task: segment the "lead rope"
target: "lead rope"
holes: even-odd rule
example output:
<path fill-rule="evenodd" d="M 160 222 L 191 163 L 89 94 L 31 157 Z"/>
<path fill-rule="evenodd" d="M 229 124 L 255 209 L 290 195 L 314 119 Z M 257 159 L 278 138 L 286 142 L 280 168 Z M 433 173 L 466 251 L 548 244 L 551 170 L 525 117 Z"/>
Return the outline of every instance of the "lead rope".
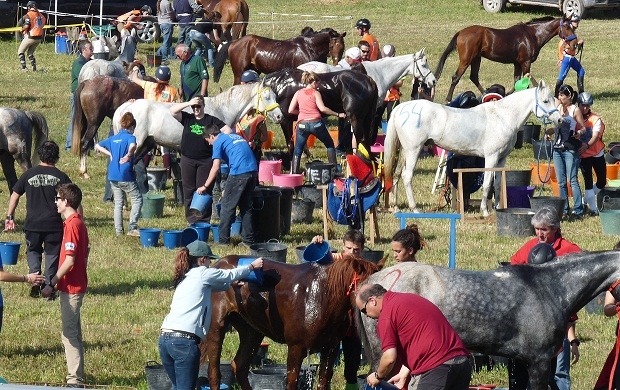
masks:
<path fill-rule="evenodd" d="M 553 149 L 552 150 L 551 155 L 549 155 L 546 145 L 547 141 L 544 136 L 546 132 L 546 127 L 544 132 L 543 130 L 543 136 L 541 142 L 540 140 L 539 148 L 537 156 L 537 166 L 538 176 L 539 182 L 543 184 L 539 189 L 538 196 L 541 196 L 543 192 L 544 186 L 547 183 L 551 180 L 551 161 L 552 157 Z M 547 168 L 544 179 L 541 176 L 540 168 L 541 166 L 541 156 L 543 149 L 547 159 Z"/>

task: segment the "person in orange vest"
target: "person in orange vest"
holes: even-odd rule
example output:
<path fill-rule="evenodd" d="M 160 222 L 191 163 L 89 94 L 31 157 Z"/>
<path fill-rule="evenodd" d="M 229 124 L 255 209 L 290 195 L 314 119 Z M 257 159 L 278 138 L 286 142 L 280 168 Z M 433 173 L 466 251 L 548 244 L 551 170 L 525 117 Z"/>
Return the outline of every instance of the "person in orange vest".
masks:
<path fill-rule="evenodd" d="M 268 140 L 268 132 L 265 117 L 252 108 L 236 125 L 236 132 L 247 141 L 257 161 L 260 161 L 262 154 L 262 143 Z M 258 74 L 252 70 L 245 70 L 241 76 L 241 84 L 254 83 L 260 81 Z"/>
<path fill-rule="evenodd" d="M 584 41 L 577 38 L 576 33 L 567 37 L 561 37 L 558 49 L 558 67 L 560 68 L 558 78 L 556 81 L 555 91 L 555 95 L 557 98 L 559 90 L 571 68 L 577 72 L 577 84 L 578 92 L 580 93 L 584 92 L 584 82 L 585 70 L 576 56 L 577 53 L 583 46 Z M 578 27 L 581 19 L 579 15 L 575 14 L 571 16 L 571 24 L 575 32 Z"/>
<path fill-rule="evenodd" d="M 374 61 L 381 58 L 379 43 L 375 37 L 369 33 L 371 26 L 371 22 L 367 19 L 363 18 L 358 20 L 356 24 L 356 28 L 363 41 L 367 41 L 370 47 L 370 51 L 368 59 L 371 61 Z"/>
<path fill-rule="evenodd" d="M 136 30 L 141 30 L 145 27 L 140 23 L 143 16 L 152 15 L 152 10 L 150 6 L 146 5 L 139 9 L 134 9 L 118 17 L 117 20 L 118 21 L 117 28 L 120 32 L 122 37 L 126 35 L 136 36 Z"/>
<path fill-rule="evenodd" d="M 46 23 L 46 18 L 42 13 L 38 11 L 38 7 L 36 2 L 31 0 L 27 4 L 27 12 L 20 20 L 17 25 L 21 27 L 21 32 L 23 35 L 23 39 L 18 49 L 18 56 L 22 67 L 22 71 L 27 72 L 28 70 L 25 57 L 27 52 L 33 71 L 37 70 L 36 60 L 34 54 L 36 49 L 43 39 L 44 33 L 44 27 Z"/>

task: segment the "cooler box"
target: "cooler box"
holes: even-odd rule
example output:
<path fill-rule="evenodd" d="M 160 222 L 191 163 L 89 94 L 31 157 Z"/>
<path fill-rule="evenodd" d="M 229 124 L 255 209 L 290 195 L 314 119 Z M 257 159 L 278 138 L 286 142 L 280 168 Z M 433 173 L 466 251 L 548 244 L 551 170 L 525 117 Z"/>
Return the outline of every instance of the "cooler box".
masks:
<path fill-rule="evenodd" d="M 68 54 L 67 43 L 67 37 L 66 33 L 57 33 L 55 36 L 55 53 L 58 54 Z"/>

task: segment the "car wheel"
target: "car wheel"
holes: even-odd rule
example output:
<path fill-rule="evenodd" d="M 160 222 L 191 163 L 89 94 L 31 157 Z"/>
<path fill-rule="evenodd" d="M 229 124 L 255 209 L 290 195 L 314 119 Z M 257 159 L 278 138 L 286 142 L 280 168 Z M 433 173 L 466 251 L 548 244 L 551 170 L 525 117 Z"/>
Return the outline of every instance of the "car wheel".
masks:
<path fill-rule="evenodd" d="M 157 22 L 157 17 L 150 16 L 142 18 L 141 22 L 145 24 L 142 30 L 137 30 L 137 38 L 139 42 L 146 43 L 152 43 L 158 40 L 161 34 L 161 31 L 158 23 Z"/>
<path fill-rule="evenodd" d="M 564 0 L 562 6 L 562 10 L 565 15 L 570 16 L 576 14 L 583 18 L 585 12 L 585 8 L 582 0 Z"/>
<path fill-rule="evenodd" d="M 482 3 L 483 7 L 487 12 L 492 13 L 498 13 L 503 11 L 506 5 L 506 0 L 482 0 Z"/>

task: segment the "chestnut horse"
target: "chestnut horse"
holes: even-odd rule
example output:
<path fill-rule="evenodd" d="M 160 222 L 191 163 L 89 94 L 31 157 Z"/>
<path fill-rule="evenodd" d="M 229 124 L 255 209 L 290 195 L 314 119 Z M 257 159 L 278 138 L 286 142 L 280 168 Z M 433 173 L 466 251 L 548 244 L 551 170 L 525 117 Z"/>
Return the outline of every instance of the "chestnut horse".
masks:
<path fill-rule="evenodd" d="M 276 40 L 255 35 L 247 35 L 240 39 L 227 43 L 220 48 L 216 56 L 213 76 L 214 82 L 219 82 L 224 65 L 229 59 L 234 76 L 234 84 L 240 84 L 241 74 L 248 69 L 253 69 L 260 73 L 271 73 L 287 68 L 293 68 L 310 61 L 317 61 L 326 62 L 329 55 L 334 65 L 341 60 L 344 50 L 344 39 L 346 32 L 341 34 L 330 28 L 326 28 L 318 32 L 313 31 L 305 35 L 301 35 L 287 40 Z"/>
<path fill-rule="evenodd" d="M 319 381 L 318 389 L 328 389 L 333 373 L 334 362 L 339 352 L 339 344 L 349 325 L 349 312 L 353 305 L 358 284 L 382 268 L 384 260 L 375 265 L 358 257 L 348 256 L 327 266 L 308 263 L 295 265 L 265 260 L 262 273 L 263 284 L 247 283 L 240 287 L 232 287 L 224 292 L 212 293 L 211 299 L 213 307 L 210 328 L 205 342 L 201 343 L 202 363 L 208 358 L 210 388 L 217 389 L 221 382 L 220 363 L 223 341 L 230 324 L 237 329 L 239 336 L 239 346 L 232 363 L 237 381 L 243 390 L 251 390 L 248 375 L 251 361 L 265 335 L 277 343 L 286 343 L 288 347 L 287 368 L 287 390 L 296 390 L 298 377 L 303 359 L 310 353 L 320 352 Z M 211 267 L 225 269 L 236 267 L 241 256 L 225 256 Z"/>
<path fill-rule="evenodd" d="M 441 74 L 447 57 L 456 49 L 459 55 L 459 66 L 452 78 L 452 82 L 446 101 L 450 102 L 456 86 L 467 69 L 471 65 L 470 79 L 483 94 L 484 90 L 479 81 L 479 72 L 482 57 L 497 62 L 514 65 L 514 82 L 530 71 L 531 65 L 537 58 L 542 47 L 552 38 L 557 35 L 564 36 L 570 36 L 573 32 L 569 17 L 557 18 L 546 17 L 534 19 L 526 23 L 520 23 L 505 29 L 498 29 L 477 25 L 467 27 L 456 33 L 441 56 L 435 74 L 438 79 Z"/>
<path fill-rule="evenodd" d="M 80 83 L 74 94 L 74 100 L 75 108 L 73 122 L 72 153 L 81 155 L 80 172 L 85 178 L 89 178 L 86 165 L 89 144 L 97 132 L 105 117 L 112 119 L 115 111 L 122 104 L 131 99 L 143 99 L 144 91 L 142 87 L 130 80 L 106 76 L 98 76 Z"/>
<path fill-rule="evenodd" d="M 217 46 L 223 42 L 228 42 L 245 36 L 249 19 L 249 8 L 245 0 L 213 0 L 211 1 L 203 0 L 196 1 L 203 6 L 204 14 L 204 19 L 214 22 L 214 35 L 216 39 L 215 44 Z"/>

